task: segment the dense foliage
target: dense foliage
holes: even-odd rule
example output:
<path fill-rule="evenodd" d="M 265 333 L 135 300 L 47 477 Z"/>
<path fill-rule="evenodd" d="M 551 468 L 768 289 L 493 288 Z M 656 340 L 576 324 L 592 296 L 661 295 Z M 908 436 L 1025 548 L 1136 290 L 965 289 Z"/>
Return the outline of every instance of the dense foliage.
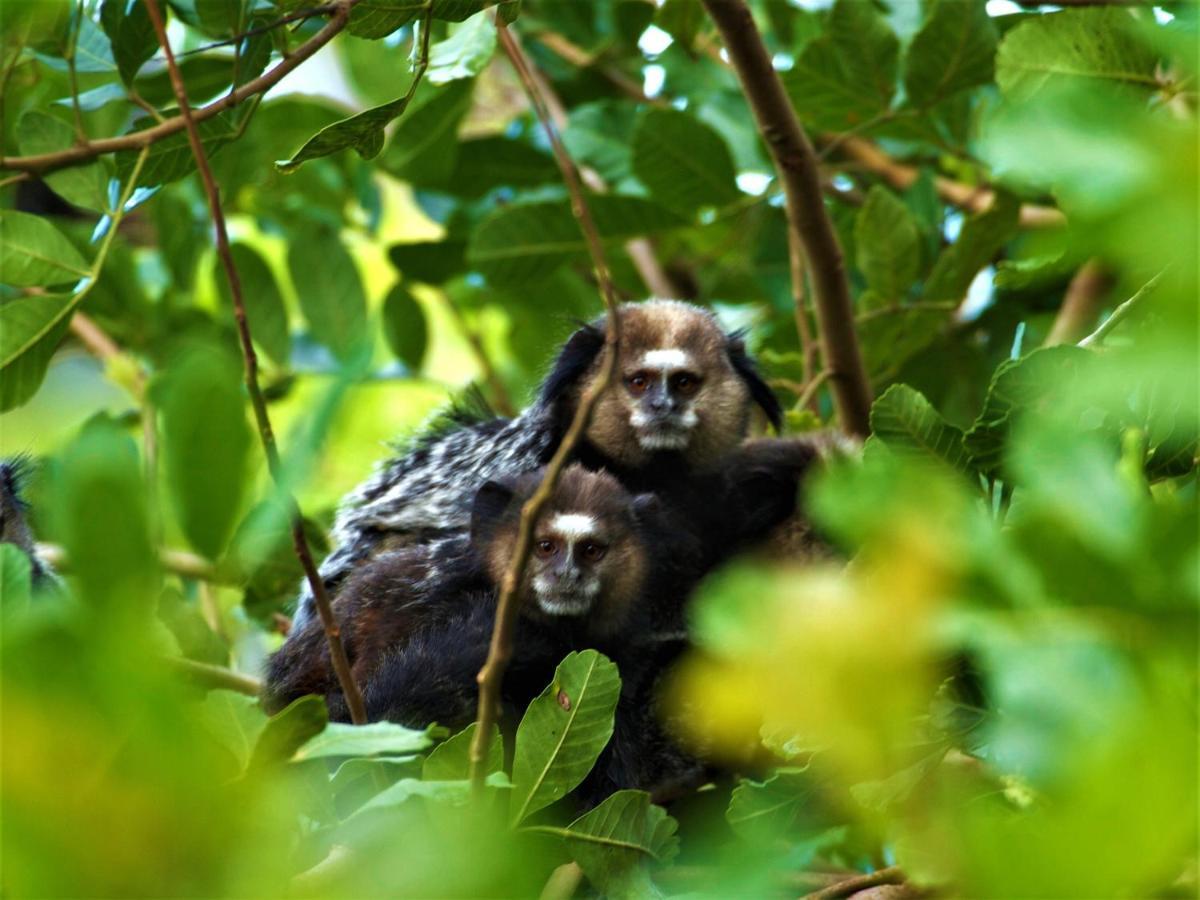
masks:
<path fill-rule="evenodd" d="M 92 154 L 88 144 L 170 123 L 179 112 L 145 0 L 4 4 L 0 285 L 0 450 L 39 458 L 28 492 L 35 530 L 65 571 L 65 584 L 31 590 L 28 559 L 3 544 L 3 891 L 6 896 L 538 894 L 555 866 L 574 860 L 596 892 L 782 896 L 824 883 L 816 873 L 900 865 L 909 881 L 964 896 L 1123 896 L 1195 891 L 1197 831 L 1198 365 L 1196 8 L 1190 3 L 1055 10 L 983 0 L 755 0 L 750 6 L 800 119 L 817 146 L 875 401 L 865 451 L 805 486 L 806 508 L 851 564 L 738 563 L 708 581 L 694 605 L 695 649 L 669 683 L 694 739 L 741 773 L 663 810 L 642 792 L 620 792 L 583 817 L 563 797 L 583 778 L 610 733 L 620 676 L 594 651 L 571 655 L 522 721 L 508 771 L 495 743 L 483 800 L 467 790 L 467 733 L 329 724 L 322 701 L 308 697 L 269 720 L 246 693 L 185 683 L 171 659 L 181 656 L 257 677 L 300 582 L 282 492 L 269 479 L 244 387 L 228 284 L 213 252 L 211 219 L 185 132 Z M 583 235 L 544 135 L 496 39 L 495 16 L 508 20 L 544 80 L 624 297 L 670 292 L 715 307 L 729 327 L 742 327 L 789 410 L 791 433 L 838 425 L 803 279 L 792 266 L 779 182 L 716 32 L 699 0 L 358 0 L 343 31 L 265 97 L 256 92 L 199 123 L 226 214 L 287 485 L 301 503 L 319 557 L 336 500 L 450 394 L 473 381 L 497 410 L 519 408 L 574 322 L 601 310 Z M 199 109 L 260 78 L 319 34 L 339 9 L 289 0 L 171 0 L 162 4 L 191 104 Z M 72 147 L 85 151 L 61 168 L 28 162 Z"/>

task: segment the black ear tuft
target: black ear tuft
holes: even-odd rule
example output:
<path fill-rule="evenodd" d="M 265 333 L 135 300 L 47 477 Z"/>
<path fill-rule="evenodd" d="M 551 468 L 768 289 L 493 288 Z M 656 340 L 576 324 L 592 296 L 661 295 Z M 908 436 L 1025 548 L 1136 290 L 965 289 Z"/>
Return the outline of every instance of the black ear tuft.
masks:
<path fill-rule="evenodd" d="M 511 486 L 495 481 L 487 481 L 477 491 L 472 503 L 471 526 L 471 537 L 473 543 L 487 542 L 491 537 L 497 525 L 503 518 L 514 498 L 514 490 Z"/>
<path fill-rule="evenodd" d="M 731 364 L 749 390 L 751 397 L 761 408 L 777 433 L 781 432 L 783 423 L 783 413 L 781 405 L 771 389 L 762 378 L 753 359 L 748 354 L 740 332 L 736 332 L 728 336 L 727 351 Z"/>
<path fill-rule="evenodd" d="M 587 371 L 603 348 L 605 339 L 605 334 L 602 328 L 591 324 L 585 324 L 573 333 L 563 346 L 550 373 L 544 380 L 540 389 L 539 401 L 542 406 L 549 407 L 555 404 Z"/>
<path fill-rule="evenodd" d="M 632 509 L 635 520 L 643 525 L 654 523 L 664 514 L 664 507 L 658 495 L 651 493 L 641 493 L 632 498 Z"/>

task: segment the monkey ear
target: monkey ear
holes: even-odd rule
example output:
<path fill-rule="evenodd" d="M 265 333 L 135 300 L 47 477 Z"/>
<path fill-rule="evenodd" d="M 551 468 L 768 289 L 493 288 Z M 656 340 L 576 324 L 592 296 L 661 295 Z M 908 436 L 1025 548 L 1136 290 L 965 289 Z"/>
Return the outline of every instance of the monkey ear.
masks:
<path fill-rule="evenodd" d="M 632 508 L 634 517 L 637 522 L 644 525 L 657 521 L 664 513 L 664 508 L 659 496 L 653 493 L 642 493 L 632 497 Z"/>
<path fill-rule="evenodd" d="M 760 375 L 754 360 L 748 355 L 741 332 L 736 332 L 728 336 L 726 348 L 729 359 L 734 369 L 746 385 L 752 398 L 761 408 L 777 433 L 782 432 L 783 414 L 781 405 L 771 389 Z"/>
<path fill-rule="evenodd" d="M 487 481 L 477 490 L 472 504 L 471 525 L 471 537 L 473 543 L 480 541 L 487 542 L 512 502 L 514 497 L 514 491 L 511 486 L 495 481 Z"/>
<path fill-rule="evenodd" d="M 603 348 L 605 337 L 603 328 L 592 324 L 585 324 L 573 333 L 564 345 L 558 356 L 550 373 L 544 380 L 540 389 L 539 402 L 546 407 L 554 405 L 587 371 Z"/>

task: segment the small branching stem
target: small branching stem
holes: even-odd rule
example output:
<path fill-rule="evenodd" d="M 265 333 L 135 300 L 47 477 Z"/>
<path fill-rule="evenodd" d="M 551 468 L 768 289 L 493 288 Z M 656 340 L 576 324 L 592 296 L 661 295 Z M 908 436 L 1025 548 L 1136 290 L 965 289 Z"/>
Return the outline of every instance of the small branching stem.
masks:
<path fill-rule="evenodd" d="M 1079 341 L 1078 346 L 1088 348 L 1095 348 L 1100 346 L 1113 329 L 1128 317 L 1144 298 L 1156 288 L 1163 273 L 1159 273 L 1144 285 L 1131 297 L 1119 305 L 1107 319 L 1091 334 Z"/>
<path fill-rule="evenodd" d="M 191 682 L 205 688 L 230 690 L 257 698 L 261 693 L 263 685 L 259 680 L 248 675 L 225 668 L 185 658 L 168 658 L 168 663 L 177 674 Z"/>
<path fill-rule="evenodd" d="M 302 513 L 288 489 L 266 404 L 258 382 L 257 356 L 253 346 L 240 279 L 231 253 L 226 224 L 217 186 L 205 153 L 196 120 L 191 111 L 183 78 L 168 41 L 163 17 L 157 0 L 146 0 L 149 14 L 159 42 L 165 55 L 168 70 L 192 151 L 205 191 L 214 227 L 218 256 L 228 280 L 245 369 L 245 381 L 271 475 L 289 514 L 293 546 L 313 595 L 329 644 L 331 661 L 354 724 L 365 724 L 366 716 L 362 696 L 353 678 L 331 602 L 315 563 L 304 532 Z M 349 8 L 349 3 L 338 8 L 343 17 Z"/>
<path fill-rule="evenodd" d="M 500 687 L 513 650 L 513 636 L 517 613 L 516 596 L 527 566 L 534 528 L 540 513 L 555 489 L 563 468 L 586 428 L 597 400 L 610 382 L 616 369 L 620 335 L 615 292 L 601 239 L 586 201 L 577 168 L 559 137 L 528 60 L 501 18 L 497 17 L 496 24 L 499 41 L 514 68 L 547 135 L 571 199 L 571 207 L 586 240 L 607 315 L 607 326 L 603 361 L 597 377 L 583 394 L 574 418 L 547 467 L 541 483 L 522 508 L 514 552 L 501 583 L 494 627 L 485 664 L 478 675 L 479 693 L 476 729 L 470 749 L 470 779 L 475 796 L 482 794 L 486 776 L 485 760 L 499 712 Z"/>

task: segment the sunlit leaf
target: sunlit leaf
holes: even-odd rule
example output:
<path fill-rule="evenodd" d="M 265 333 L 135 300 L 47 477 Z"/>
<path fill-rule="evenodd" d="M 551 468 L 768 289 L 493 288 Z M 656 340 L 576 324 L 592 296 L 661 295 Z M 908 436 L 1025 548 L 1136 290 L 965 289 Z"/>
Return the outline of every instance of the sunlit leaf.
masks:
<path fill-rule="evenodd" d="M 18 287 L 52 285 L 70 283 L 90 275 L 88 264 L 74 247 L 51 222 L 44 218 L 15 210 L 0 210 L 0 283 Z M 17 337 L 10 337 L 7 327 L 3 339 L 4 352 L 0 354 L 0 364 L 9 363 L 24 341 Z"/>
<path fill-rule="evenodd" d="M 612 735 L 614 712 L 620 688 L 620 678 L 615 665 L 596 650 L 569 653 L 557 669 L 553 682 L 530 705 L 518 729 L 513 767 L 513 790 L 510 809 L 511 821 L 515 824 L 565 795 L 582 781 Z"/>
<path fill-rule="evenodd" d="M 426 750 L 433 742 L 427 731 L 410 729 L 390 722 L 377 722 L 360 726 L 331 723 L 321 732 L 296 749 L 290 758 L 296 762 L 313 759 L 332 757 L 370 756 L 402 756 Z"/>
<path fill-rule="evenodd" d="M 493 56 L 496 43 L 495 27 L 487 13 L 478 13 L 457 26 L 452 27 L 450 36 L 429 48 L 429 66 L 425 76 L 431 84 L 440 85 L 456 80 L 472 78 L 480 73 Z"/>
<path fill-rule="evenodd" d="M 448 781 L 468 778 L 470 768 L 470 746 L 477 728 L 476 722 L 459 732 L 434 748 L 425 760 L 422 771 L 422 778 L 427 781 Z M 494 727 L 492 740 L 489 744 L 485 772 L 489 775 L 503 768 L 504 747 L 498 727 Z"/>

